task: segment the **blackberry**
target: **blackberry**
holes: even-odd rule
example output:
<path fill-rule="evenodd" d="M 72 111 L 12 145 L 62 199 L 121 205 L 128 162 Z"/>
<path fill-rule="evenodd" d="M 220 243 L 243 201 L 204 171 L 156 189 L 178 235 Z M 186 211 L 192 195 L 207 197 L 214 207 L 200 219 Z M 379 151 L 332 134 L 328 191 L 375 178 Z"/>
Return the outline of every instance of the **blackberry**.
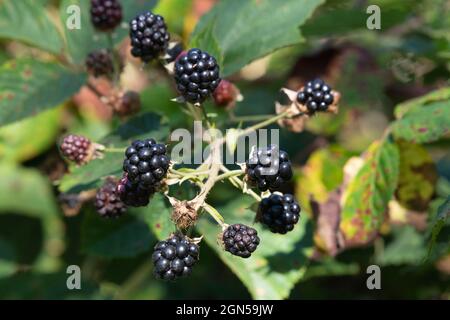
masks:
<path fill-rule="evenodd" d="M 90 140 L 83 136 L 70 134 L 64 138 L 60 146 L 60 149 L 64 157 L 65 157 L 69 160 L 74 162 L 80 165 L 87 163 L 90 159 L 92 155 L 93 151 L 93 146 Z"/>
<path fill-rule="evenodd" d="M 111 31 L 117 27 L 121 23 L 122 19 L 122 6 L 118 0 L 91 0 L 91 7 L 90 11 L 91 15 L 91 21 L 94 26 L 98 31 L 107 32 Z"/>
<path fill-rule="evenodd" d="M 187 276 L 191 274 L 192 268 L 199 259 L 199 246 L 183 235 L 173 235 L 166 240 L 158 242 L 154 248 L 152 258 L 154 265 L 154 275 L 159 279 L 170 281 L 175 280 L 181 277 Z"/>
<path fill-rule="evenodd" d="M 317 111 L 326 111 L 330 105 L 334 102 L 334 96 L 331 90 L 332 90 L 330 86 L 326 84 L 323 80 L 319 79 L 314 79 L 316 80 L 309 81 L 303 89 L 298 92 L 297 97 L 297 101 L 301 104 L 306 106 L 308 110 L 311 114 Z"/>
<path fill-rule="evenodd" d="M 178 91 L 185 99 L 187 101 L 191 103 L 201 103 L 209 97 L 217 88 L 220 82 L 220 70 L 215 58 L 207 53 L 195 48 L 188 51 L 188 52 L 177 59 L 175 65 L 175 79 Z"/>
<path fill-rule="evenodd" d="M 159 144 L 153 139 L 148 139 L 144 140 L 137 140 L 133 142 L 131 146 L 126 149 L 125 154 L 125 159 L 123 163 L 123 169 L 128 175 L 128 179 L 133 184 L 139 184 L 140 189 L 154 189 L 157 184 L 165 177 L 170 164 L 170 160 L 166 153 L 166 148 L 164 144 Z"/>
<path fill-rule="evenodd" d="M 293 174 L 288 154 L 285 151 L 279 150 L 277 146 L 270 146 L 266 148 L 260 148 L 253 151 L 246 163 L 246 172 L 247 180 L 250 185 L 257 186 L 259 190 L 263 192 L 268 190 L 273 191 L 279 190 L 284 183 L 291 179 Z"/>
<path fill-rule="evenodd" d="M 232 82 L 222 79 L 213 94 L 214 102 L 217 106 L 221 107 L 232 108 L 235 104 L 240 94 L 239 90 L 236 87 Z"/>
<path fill-rule="evenodd" d="M 222 239 L 224 246 L 225 250 L 229 252 L 234 255 L 239 256 L 243 258 L 248 258 L 256 249 L 260 241 L 256 230 L 248 226 L 241 224 L 234 224 L 227 227 L 223 234 Z"/>
<path fill-rule="evenodd" d="M 123 176 L 119 182 L 116 187 L 116 192 L 124 204 L 134 207 L 138 207 L 147 206 L 149 203 L 151 196 L 156 192 L 156 188 L 144 188 L 138 184 L 133 184 L 128 178 L 128 176 L 125 172 Z"/>
<path fill-rule="evenodd" d="M 141 58 L 141 61 L 148 62 L 162 54 L 167 48 L 169 43 L 170 35 L 168 31 L 163 17 L 151 12 L 145 12 L 135 17 L 130 23 L 131 53 L 134 57 Z"/>
<path fill-rule="evenodd" d="M 116 181 L 112 178 L 108 178 L 105 182 L 103 186 L 97 191 L 95 199 L 94 204 L 99 214 L 104 217 L 118 217 L 126 212 L 126 205 L 122 201 L 116 191 Z"/>
<path fill-rule="evenodd" d="M 286 234 L 289 231 L 293 230 L 294 226 L 299 220 L 301 208 L 297 202 L 291 194 L 286 194 L 282 195 L 276 194 L 271 194 L 269 197 L 262 199 L 259 205 L 258 212 L 258 220 L 267 226 L 274 233 Z"/>
<path fill-rule="evenodd" d="M 108 77 L 112 75 L 114 71 L 114 66 L 113 59 L 110 53 L 106 50 L 99 50 L 89 53 L 86 59 L 85 64 L 88 71 L 91 74 L 96 78 L 102 76 L 108 76 Z"/>

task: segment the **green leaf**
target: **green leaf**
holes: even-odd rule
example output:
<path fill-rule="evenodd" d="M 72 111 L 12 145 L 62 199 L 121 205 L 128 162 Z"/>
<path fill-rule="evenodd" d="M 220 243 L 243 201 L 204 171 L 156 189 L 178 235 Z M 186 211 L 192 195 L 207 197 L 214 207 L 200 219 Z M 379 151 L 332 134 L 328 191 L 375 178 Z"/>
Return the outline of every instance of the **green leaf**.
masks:
<path fill-rule="evenodd" d="M 65 34 L 67 41 L 67 49 L 72 60 L 76 64 L 82 64 L 89 53 L 95 49 L 109 48 L 110 45 L 107 34 L 95 31 L 90 20 L 90 2 L 83 0 L 62 0 L 60 7 L 60 15 L 62 23 L 65 27 L 66 22 L 70 15 L 67 11 L 67 8 L 72 5 L 78 6 L 81 10 L 81 29 L 74 29 L 64 28 Z M 152 9 L 156 1 L 154 0 L 144 0 L 140 1 L 121 1 L 124 13 L 123 21 L 125 25 L 138 14 L 143 11 Z M 120 26 L 113 32 L 113 43 L 117 46 L 128 34 L 128 29 Z"/>
<path fill-rule="evenodd" d="M 30 169 L 24 169 L 11 164 L 0 164 L 0 175 L 2 178 L 0 181 L 0 213 L 16 213 L 41 219 L 44 231 L 44 249 L 35 262 L 37 270 L 48 271 L 53 270 L 58 267 L 58 255 L 61 254 L 64 247 L 62 225 L 59 216 L 59 211 L 56 205 L 52 190 L 48 181 L 37 171 Z"/>
<path fill-rule="evenodd" d="M 392 123 L 391 127 L 393 136 L 397 139 L 401 139 L 415 143 L 425 143 L 432 142 L 444 137 L 450 137 L 450 99 L 446 101 L 434 102 L 421 107 L 413 107 L 400 119 Z"/>
<path fill-rule="evenodd" d="M 440 205 L 437 211 L 437 214 L 432 224 L 431 234 L 431 238 L 428 245 L 428 257 L 430 257 L 431 253 L 436 242 L 439 234 L 442 229 L 446 223 L 447 219 L 450 215 L 450 196 L 448 196 L 444 203 L 442 203 L 441 207 Z"/>
<path fill-rule="evenodd" d="M 86 74 L 76 73 L 57 64 L 53 63 L 44 63 L 29 59 L 20 59 L 5 63 L 0 68 L 0 126 L 28 117 L 33 116 L 47 109 L 58 106 L 67 100 L 81 88 L 86 79 Z"/>
<path fill-rule="evenodd" d="M 124 258 L 133 257 L 150 249 L 153 244 L 154 240 L 147 225 L 141 220 L 134 216 L 127 214 L 118 219 L 107 219 L 100 217 L 94 210 L 86 210 L 85 214 L 83 218 L 81 237 L 81 243 L 82 251 L 85 253 L 106 258 Z"/>
<path fill-rule="evenodd" d="M 312 195 L 316 201 L 322 202 L 327 200 L 328 196 L 328 193 L 336 188 L 342 183 L 343 175 L 342 169 L 349 158 L 351 154 L 339 146 L 335 145 L 327 148 L 321 149 L 315 152 L 309 157 L 308 161 L 296 177 L 296 195 L 302 204 L 309 210 L 309 204 L 310 196 Z"/>
<path fill-rule="evenodd" d="M 192 9 L 192 0 L 166 0 L 164 1 L 159 1 L 158 3 L 152 11 L 164 17 L 165 22 L 168 27 L 170 32 L 173 32 L 177 34 L 182 34 L 184 26 L 185 20 L 187 19 L 188 15 Z"/>
<path fill-rule="evenodd" d="M 143 218 L 150 228 L 155 236 L 160 240 L 163 240 L 168 238 L 170 234 L 175 232 L 176 230 L 175 224 L 171 220 L 172 208 L 168 200 L 164 196 L 163 194 L 155 194 L 155 196 L 151 199 L 148 207 L 144 209 L 138 209 Z"/>
<path fill-rule="evenodd" d="M 41 113 L 35 117 L 29 118 L 23 120 L 0 128 L 0 158 L 6 161 L 26 161 L 38 155 L 53 145 L 60 128 L 60 124 L 61 108 L 57 108 Z"/>
<path fill-rule="evenodd" d="M 395 115 L 397 119 L 400 119 L 411 110 L 423 107 L 431 103 L 441 101 L 450 100 L 450 87 L 440 89 L 432 92 L 420 97 L 413 99 L 407 101 L 396 106 L 395 111 Z"/>
<path fill-rule="evenodd" d="M 237 71 L 255 59 L 262 57 L 280 48 L 296 44 L 303 40 L 299 28 L 312 14 L 317 7 L 325 1 L 321 0 L 311 0 L 307 1 L 289 0 L 282 1 L 274 0 L 254 0 L 248 1 L 236 0 L 220 1 L 211 11 L 202 17 L 192 35 L 190 43 L 198 46 L 203 50 L 214 52 L 220 49 L 223 59 L 221 74 L 227 76 Z"/>
<path fill-rule="evenodd" d="M 361 245 L 371 241 L 376 234 L 383 221 L 384 216 L 389 201 L 392 197 L 397 185 L 399 170 L 399 152 L 397 146 L 388 138 L 381 141 L 374 142 L 369 148 L 366 153 L 364 163 L 357 173 L 349 183 L 343 195 L 341 202 L 343 205 L 341 215 L 340 229 L 343 234 L 348 245 Z"/>
<path fill-rule="evenodd" d="M 302 216 L 300 221 L 293 231 L 285 235 L 274 234 L 267 230 L 261 228 L 259 224 L 253 226 L 252 222 L 256 213 L 248 209 L 254 200 L 240 196 L 234 201 L 229 202 L 226 206 L 217 208 L 228 224 L 237 223 L 243 223 L 256 228 L 261 241 L 258 248 L 249 259 L 244 259 L 234 256 L 223 250 L 217 242 L 217 237 L 220 232 L 218 225 L 210 219 L 201 218 L 197 226 L 200 233 L 205 236 L 204 240 L 219 256 L 224 263 L 232 270 L 248 289 L 254 299 L 283 299 L 288 297 L 291 290 L 304 274 L 308 263 L 308 258 L 312 253 L 312 226 L 306 215 Z"/>
<path fill-rule="evenodd" d="M 419 145 L 402 141 L 397 142 L 400 153 L 400 169 L 398 187 L 396 194 L 397 200 L 406 208 L 417 211 L 422 211 L 427 209 L 429 203 L 435 192 L 435 187 L 438 177 L 435 164 L 433 160 L 425 148 Z"/>
<path fill-rule="evenodd" d="M 56 54 L 62 53 L 63 45 L 62 39 L 57 29 L 46 12 L 44 5 L 38 1 L 32 0 L 3 0 L 0 4 L 0 38 L 4 38 L 21 41 L 25 43 Z"/>
<path fill-rule="evenodd" d="M 122 168 L 124 153 L 120 152 L 111 153 L 107 152 L 102 159 L 96 159 L 83 166 L 76 167 L 72 167 L 70 173 L 65 175 L 60 182 L 59 189 L 63 192 L 73 192 L 77 193 L 89 189 L 99 187 L 103 182 L 103 177 L 110 176 L 115 176 L 120 177 L 122 174 Z M 124 148 L 134 140 L 146 138 L 153 138 L 160 142 L 164 142 L 168 135 L 168 126 L 160 124 L 161 118 L 153 113 L 148 113 L 132 118 L 113 132 L 99 142 L 107 147 Z"/>
<path fill-rule="evenodd" d="M 380 265 L 399 265 L 404 264 L 413 265 L 417 265 L 421 263 L 426 254 L 426 249 L 423 235 L 416 231 L 414 227 L 410 226 L 403 226 L 405 227 L 395 228 L 393 232 L 393 241 L 388 244 L 376 257 L 376 263 Z"/>

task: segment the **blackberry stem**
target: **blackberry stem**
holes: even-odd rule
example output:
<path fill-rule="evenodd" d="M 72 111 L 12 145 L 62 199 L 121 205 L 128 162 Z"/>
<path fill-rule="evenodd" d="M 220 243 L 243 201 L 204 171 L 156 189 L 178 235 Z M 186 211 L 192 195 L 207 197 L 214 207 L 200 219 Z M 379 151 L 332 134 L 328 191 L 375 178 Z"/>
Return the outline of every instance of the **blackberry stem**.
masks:
<path fill-rule="evenodd" d="M 229 171 L 224 173 L 216 177 L 216 182 L 219 181 L 229 178 L 237 176 L 244 174 L 243 170 L 231 170 Z"/>
<path fill-rule="evenodd" d="M 223 217 L 214 207 L 210 205 L 205 202 L 202 206 L 202 208 L 210 214 L 218 224 L 222 227 L 225 225 L 225 221 Z"/>
<path fill-rule="evenodd" d="M 106 153 L 108 152 L 111 153 L 124 153 L 125 151 L 125 149 L 123 148 L 106 148 L 103 150 L 102 151 Z"/>
<path fill-rule="evenodd" d="M 229 180 L 231 180 L 237 184 L 243 192 L 253 197 L 256 201 L 260 202 L 261 201 L 261 197 L 252 190 L 250 189 L 245 189 L 245 186 L 243 181 L 237 177 L 232 175 L 230 178 L 229 176 Z M 220 168 L 220 170 L 226 173 L 233 172 L 227 168 L 223 165 L 221 165 Z"/>
<path fill-rule="evenodd" d="M 119 83 L 120 79 L 120 58 L 117 53 L 115 49 L 113 37 L 111 32 L 108 32 L 107 35 L 108 43 L 110 50 L 112 54 L 114 71 L 113 72 L 113 83 L 115 87 L 117 87 Z"/>
<path fill-rule="evenodd" d="M 273 114 L 267 115 L 255 115 L 241 116 L 237 116 L 233 113 L 230 113 L 230 121 L 233 122 L 254 122 L 261 121 L 273 118 L 273 117 L 278 116 Z"/>

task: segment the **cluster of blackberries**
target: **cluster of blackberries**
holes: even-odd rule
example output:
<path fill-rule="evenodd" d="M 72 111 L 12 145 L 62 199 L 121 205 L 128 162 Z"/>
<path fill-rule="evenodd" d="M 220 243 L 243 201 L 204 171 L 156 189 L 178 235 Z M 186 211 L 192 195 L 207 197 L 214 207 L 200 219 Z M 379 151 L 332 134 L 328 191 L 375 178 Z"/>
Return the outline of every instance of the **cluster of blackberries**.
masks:
<path fill-rule="evenodd" d="M 86 67 L 89 73 L 95 77 L 106 76 L 111 76 L 114 72 L 114 66 L 113 59 L 110 53 L 106 50 L 98 50 L 90 53 L 88 55 L 85 62 Z"/>
<path fill-rule="evenodd" d="M 251 256 L 251 253 L 255 251 L 260 241 L 256 230 L 248 226 L 241 224 L 234 224 L 227 227 L 223 233 L 222 238 L 223 243 L 225 250 L 229 252 L 234 255 L 239 256 L 243 258 L 247 258 Z"/>
<path fill-rule="evenodd" d="M 94 204 L 99 214 L 104 217 L 118 217 L 125 213 L 127 208 L 125 203 L 121 200 L 116 190 L 116 181 L 112 178 L 108 178 L 105 182 L 103 186 L 97 191 L 95 199 Z"/>
<path fill-rule="evenodd" d="M 309 81 L 303 89 L 298 92 L 297 96 L 297 100 L 300 104 L 305 105 L 310 113 L 313 113 L 317 111 L 326 111 L 333 102 L 334 101 L 334 97 L 331 91 L 332 90 L 330 86 L 326 84 L 323 80 L 319 79 L 314 79 L 316 80 Z"/>
<path fill-rule="evenodd" d="M 191 274 L 192 268 L 199 258 L 199 246 L 186 237 L 185 236 L 176 234 L 166 240 L 158 242 L 154 248 L 152 259 L 154 263 L 154 273 L 157 278 L 170 281 Z"/>
<path fill-rule="evenodd" d="M 122 8 L 120 2 L 117 0 L 91 0 L 91 6 L 90 10 L 91 16 L 91 21 L 95 28 L 100 31 L 105 32 L 111 31 L 117 27 L 122 21 Z"/>
<path fill-rule="evenodd" d="M 262 199 L 259 205 L 258 212 L 258 220 L 268 227 L 272 232 L 277 233 L 284 234 L 292 230 L 299 219 L 299 215 L 301 210 L 299 205 L 295 199 L 291 194 L 286 194 L 282 195 L 276 194 L 271 194 L 269 197 Z"/>
<path fill-rule="evenodd" d="M 123 176 L 119 182 L 116 187 L 116 191 L 123 203 L 129 206 L 136 207 L 148 206 L 151 197 L 156 191 L 157 185 L 150 188 L 144 188 L 139 184 L 133 184 L 128 178 L 128 174 L 124 172 Z"/>
<path fill-rule="evenodd" d="M 166 154 L 166 148 L 164 144 L 159 144 L 153 139 L 148 139 L 144 140 L 136 140 L 125 150 L 125 158 L 123 164 L 124 175 L 117 187 L 118 192 L 121 198 L 127 205 L 134 206 L 143 206 L 147 205 L 151 196 L 159 187 L 162 180 L 166 175 L 170 164 L 170 160 Z"/>
<path fill-rule="evenodd" d="M 85 164 L 89 159 L 93 151 L 93 147 L 91 141 L 85 137 L 80 135 L 76 135 L 70 134 L 63 138 L 63 140 L 60 146 L 61 153 L 69 160 L 74 162 L 80 165 Z"/>
<path fill-rule="evenodd" d="M 219 85 L 220 80 L 219 67 L 215 58 L 205 52 L 195 48 L 189 50 L 186 54 L 182 55 L 176 60 L 175 67 L 175 79 L 178 90 L 185 100 L 191 103 L 201 103 L 211 95 Z"/>
<path fill-rule="evenodd" d="M 164 53 L 169 43 L 170 35 L 168 31 L 163 17 L 150 12 L 146 12 L 139 15 L 130 21 L 130 35 L 132 48 L 130 53 L 135 57 L 141 58 L 143 62 L 148 62 Z"/>
<path fill-rule="evenodd" d="M 264 192 L 268 190 L 273 191 L 279 190 L 285 182 L 291 179 L 293 174 L 288 154 L 285 151 L 279 150 L 277 146 L 270 146 L 266 148 L 260 148 L 253 151 L 246 163 L 246 172 L 247 180 L 250 185 L 256 185 L 260 191 Z"/>

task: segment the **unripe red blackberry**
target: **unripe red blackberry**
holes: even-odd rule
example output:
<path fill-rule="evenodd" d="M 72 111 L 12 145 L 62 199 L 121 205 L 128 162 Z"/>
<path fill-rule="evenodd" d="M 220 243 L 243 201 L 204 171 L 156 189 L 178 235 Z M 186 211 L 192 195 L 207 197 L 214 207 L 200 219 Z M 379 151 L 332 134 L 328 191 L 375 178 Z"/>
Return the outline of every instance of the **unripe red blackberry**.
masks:
<path fill-rule="evenodd" d="M 246 177 L 250 185 L 257 186 L 259 190 L 263 192 L 268 190 L 273 191 L 279 190 L 283 184 L 291 179 L 293 175 L 291 165 L 288 154 L 285 151 L 279 150 L 277 146 L 270 146 L 266 148 L 260 148 L 253 151 L 246 163 Z"/>
<path fill-rule="evenodd" d="M 257 219 L 268 227 L 274 233 L 284 234 L 292 230 L 293 230 L 295 224 L 299 221 L 301 208 L 295 198 L 290 194 L 278 195 L 280 194 L 271 194 L 269 197 L 262 199 L 259 205 Z"/>
<path fill-rule="evenodd" d="M 256 249 L 260 241 L 256 230 L 248 226 L 241 224 L 234 224 L 227 227 L 223 233 L 222 238 L 223 243 L 225 250 L 229 252 L 234 255 L 239 256 L 243 258 L 249 258 Z"/>
<path fill-rule="evenodd" d="M 91 6 L 90 10 L 91 16 L 91 21 L 93 25 L 98 31 L 107 32 L 111 31 L 117 27 L 121 23 L 122 19 L 122 6 L 118 0 L 91 0 Z"/>
<path fill-rule="evenodd" d="M 135 17 L 130 23 L 130 36 L 132 48 L 131 53 L 134 57 L 141 58 L 141 61 L 148 62 L 163 54 L 168 46 L 170 38 L 170 35 L 168 31 L 163 17 L 151 12 L 146 12 Z"/>
<path fill-rule="evenodd" d="M 86 59 L 85 64 L 89 74 L 92 74 L 95 78 L 102 76 L 110 77 L 114 72 L 114 66 L 113 59 L 110 53 L 106 50 L 99 50 L 89 53 Z"/>
<path fill-rule="evenodd" d="M 188 52 L 177 59 L 175 65 L 175 79 L 178 91 L 183 97 L 187 101 L 191 103 L 201 103 L 207 99 L 214 91 L 218 87 L 220 80 L 220 69 L 215 58 L 204 51 L 195 48 L 188 51 Z"/>
<path fill-rule="evenodd" d="M 153 139 L 148 139 L 144 140 L 137 140 L 133 142 L 131 146 L 126 149 L 125 154 L 125 158 L 123 164 L 123 169 L 128 175 L 130 182 L 134 184 L 138 184 L 143 189 L 154 189 L 157 184 L 165 178 L 170 164 L 170 160 L 166 153 L 166 148 L 164 144 L 159 144 Z"/>
<path fill-rule="evenodd" d="M 327 111 L 328 107 L 334 102 L 334 96 L 331 87 L 324 82 L 323 80 L 319 79 L 314 79 L 316 80 L 309 81 L 303 89 L 298 92 L 297 97 L 297 102 L 307 107 L 309 113 L 312 114 L 317 111 Z"/>
<path fill-rule="evenodd" d="M 120 198 L 127 206 L 137 207 L 148 206 L 151 196 L 157 191 L 153 188 L 144 188 L 139 184 L 133 184 L 128 178 L 127 172 L 123 176 L 119 182 L 116 187 L 116 192 Z"/>
<path fill-rule="evenodd" d="M 120 100 L 115 106 L 115 111 L 121 116 L 126 116 L 131 115 L 138 112 L 141 108 L 141 101 L 139 93 L 138 93 L 134 91 L 128 91 L 123 94 L 123 95 Z"/>
<path fill-rule="evenodd" d="M 83 136 L 70 134 L 65 137 L 64 138 L 60 146 L 60 149 L 63 156 L 79 165 L 87 163 L 91 158 L 93 154 L 94 150 L 93 143 L 92 145 L 91 141 Z"/>
<path fill-rule="evenodd" d="M 98 213 L 103 217 L 118 217 L 122 215 L 126 212 L 126 206 L 117 193 L 116 188 L 117 182 L 112 178 L 108 178 L 102 187 L 98 189 L 95 199 L 94 204 L 96 208 Z"/>
<path fill-rule="evenodd" d="M 235 105 L 237 100 L 240 95 L 240 93 L 236 86 L 231 82 L 227 80 L 222 79 L 213 94 L 213 98 L 216 105 L 220 107 L 231 108 Z"/>
<path fill-rule="evenodd" d="M 154 248 L 152 258 L 154 265 L 154 274 L 158 279 L 162 279 L 168 281 L 172 281 L 182 277 L 190 275 L 192 271 L 192 268 L 199 259 L 199 246 L 188 238 L 182 235 L 173 235 L 166 240 L 158 242 Z"/>

